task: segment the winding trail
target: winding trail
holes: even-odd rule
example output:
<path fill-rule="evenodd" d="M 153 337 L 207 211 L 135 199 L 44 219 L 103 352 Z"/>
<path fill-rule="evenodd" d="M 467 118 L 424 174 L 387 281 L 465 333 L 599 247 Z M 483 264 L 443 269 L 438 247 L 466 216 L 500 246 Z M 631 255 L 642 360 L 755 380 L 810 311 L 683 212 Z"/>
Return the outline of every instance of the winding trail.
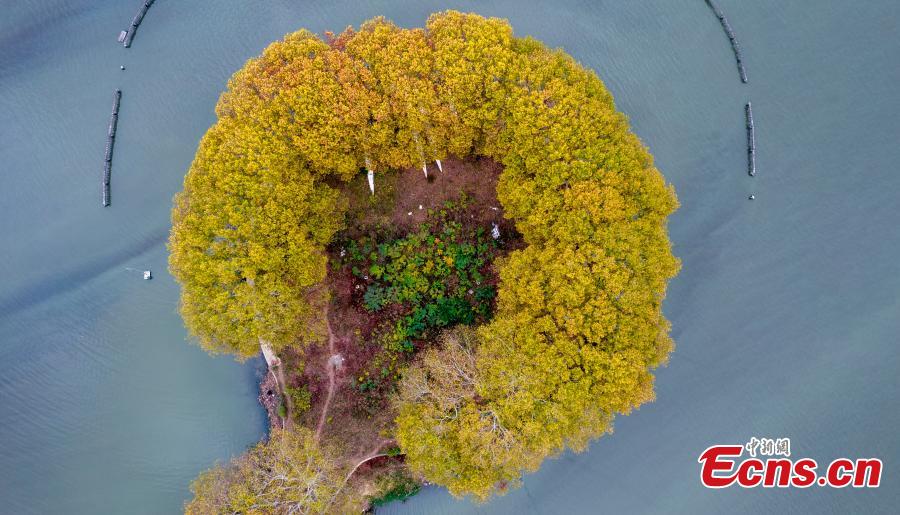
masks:
<path fill-rule="evenodd" d="M 342 365 L 343 357 L 336 352 L 335 342 L 337 338 L 334 333 L 331 326 L 329 316 L 329 308 L 326 306 L 325 313 L 326 324 L 328 333 L 329 355 L 326 364 L 329 381 L 329 386 L 325 402 L 322 409 L 316 429 L 315 436 L 316 441 L 319 440 L 326 421 L 329 408 L 333 398 L 336 385 L 336 376 L 335 371 Z"/>
<path fill-rule="evenodd" d="M 382 440 L 375 449 L 355 464 L 345 477 L 339 488 L 335 492 L 329 501 L 327 506 L 330 506 L 333 501 L 337 498 L 337 496 L 347 484 L 355 472 L 364 464 L 374 459 L 382 457 L 388 457 L 392 455 L 388 453 L 379 452 L 384 446 L 393 442 L 393 440 Z"/>
<path fill-rule="evenodd" d="M 336 373 L 341 367 L 344 359 L 338 351 L 336 343 L 338 339 L 334 332 L 330 322 L 330 308 L 325 307 L 325 316 L 328 338 L 329 355 L 325 363 L 328 372 L 329 384 L 327 395 L 320 414 L 315 433 L 315 440 L 319 442 L 334 395 L 337 383 Z M 345 476 L 341 484 L 329 500 L 326 506 L 330 506 L 360 467 L 366 463 L 377 458 L 393 456 L 392 454 L 380 452 L 386 446 L 394 441 L 389 439 L 382 439 L 373 450 L 358 460 Z"/>
<path fill-rule="evenodd" d="M 345 477 L 343 484 L 346 484 L 356 471 L 359 467 L 371 460 L 382 457 L 387 457 L 391 455 L 388 453 L 374 453 L 376 454 L 371 454 L 357 463 L 350 471 Z"/>

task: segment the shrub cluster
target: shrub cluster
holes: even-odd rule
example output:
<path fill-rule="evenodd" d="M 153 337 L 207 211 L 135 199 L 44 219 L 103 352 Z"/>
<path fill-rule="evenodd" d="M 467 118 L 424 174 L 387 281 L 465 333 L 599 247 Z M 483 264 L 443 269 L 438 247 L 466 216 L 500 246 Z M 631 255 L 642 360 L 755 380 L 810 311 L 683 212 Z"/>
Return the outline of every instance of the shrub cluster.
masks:
<path fill-rule="evenodd" d="M 343 263 L 365 288 L 363 299 L 364 308 L 372 313 L 388 312 L 394 315 L 392 331 L 386 336 L 384 343 L 390 350 L 412 352 L 414 348 L 414 340 L 423 339 L 433 330 L 461 324 L 469 325 L 489 317 L 496 292 L 494 286 L 484 283 L 490 264 L 499 249 L 498 245 L 482 227 L 465 226 L 451 215 L 461 207 L 448 202 L 440 212 L 430 214 L 429 221 L 415 232 L 399 238 L 369 236 L 348 242 Z"/>

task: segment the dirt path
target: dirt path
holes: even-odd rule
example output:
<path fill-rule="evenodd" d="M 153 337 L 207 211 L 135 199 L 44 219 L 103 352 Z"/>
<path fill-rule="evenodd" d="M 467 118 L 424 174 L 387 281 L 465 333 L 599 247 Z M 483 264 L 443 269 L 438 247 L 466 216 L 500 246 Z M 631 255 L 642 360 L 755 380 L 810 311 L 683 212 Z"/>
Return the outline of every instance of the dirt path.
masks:
<path fill-rule="evenodd" d="M 385 446 L 396 442 L 391 439 L 381 439 L 374 449 L 362 458 L 360 458 L 356 464 L 346 476 L 344 483 L 348 481 L 360 466 L 376 458 L 390 456 L 390 453 L 384 453 L 380 452 Z"/>
<path fill-rule="evenodd" d="M 350 471 L 346 476 L 344 480 L 343 484 L 346 484 L 356 471 L 359 467 L 371 460 L 382 457 L 387 457 L 391 455 L 388 453 L 377 453 L 370 455 L 365 458 L 357 463 Z"/>
<path fill-rule="evenodd" d="M 329 310 L 326 306 L 325 312 L 326 324 L 328 333 L 329 355 L 326 365 L 329 379 L 329 386 L 325 402 L 316 428 L 315 439 L 319 440 L 326 421 L 329 408 L 334 395 L 336 384 L 336 370 L 340 369 L 343 363 L 343 357 L 337 351 L 335 343 L 337 338 L 332 329 L 329 318 Z"/>
<path fill-rule="evenodd" d="M 379 451 L 386 445 L 393 442 L 390 440 L 382 440 L 374 450 L 357 462 L 353 468 L 348 472 L 340 486 L 335 492 L 329 502 L 329 506 L 334 500 L 338 494 L 346 485 L 355 472 L 364 464 L 376 458 L 392 456 L 390 453 L 383 453 Z"/>

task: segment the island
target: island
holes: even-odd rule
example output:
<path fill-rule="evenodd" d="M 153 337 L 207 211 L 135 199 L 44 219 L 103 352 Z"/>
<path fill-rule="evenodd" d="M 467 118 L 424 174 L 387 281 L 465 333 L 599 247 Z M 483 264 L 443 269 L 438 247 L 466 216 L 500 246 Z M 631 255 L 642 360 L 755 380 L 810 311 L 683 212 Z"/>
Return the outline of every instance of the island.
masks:
<path fill-rule="evenodd" d="M 270 369 L 259 391 L 272 425 L 268 438 L 229 462 L 213 466 L 194 481 L 186 513 L 354 513 L 412 495 L 426 482 L 483 502 L 516 486 L 523 475 L 566 449 L 578 451 L 612 429 L 613 420 L 654 399 L 654 369 L 665 363 L 674 346 L 661 308 L 668 282 L 680 269 L 667 234 L 667 218 L 678 206 L 676 197 L 600 79 L 568 55 L 531 38 L 516 37 L 506 20 L 450 11 L 431 15 L 424 28 L 404 29 L 380 17 L 321 39 L 305 29 L 288 35 L 234 74 L 216 106 L 217 120 L 202 139 L 173 210 L 169 266 L 182 288 L 180 311 L 191 336 L 210 353 L 228 353 L 242 360 L 264 353 Z"/>

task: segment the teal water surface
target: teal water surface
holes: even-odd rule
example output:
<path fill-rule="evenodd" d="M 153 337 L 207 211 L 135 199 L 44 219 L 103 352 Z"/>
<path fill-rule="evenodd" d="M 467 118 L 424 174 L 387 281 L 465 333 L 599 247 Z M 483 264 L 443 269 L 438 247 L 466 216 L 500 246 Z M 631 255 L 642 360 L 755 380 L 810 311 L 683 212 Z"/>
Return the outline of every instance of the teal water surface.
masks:
<path fill-rule="evenodd" d="M 408 502 L 383 508 L 385 513 L 895 513 L 900 501 L 898 427 L 900 423 L 900 363 L 896 347 L 900 330 L 900 80 L 900 2 L 719 0 L 742 43 L 750 84 L 740 85 L 728 41 L 703 0 L 418 1 L 156 0 L 128 51 L 114 40 L 138 9 L 138 0 L 28 0 L 4 3 L 0 22 L 0 406 L 0 513 L 177 513 L 189 493 L 186 486 L 199 470 L 242 450 L 265 434 L 264 415 L 255 400 L 259 362 L 239 365 L 227 358 L 210 358 L 188 342 L 177 312 L 178 288 L 164 270 L 170 206 L 203 132 L 214 121 L 213 106 L 229 75 L 284 33 L 304 27 L 322 34 L 382 14 L 407 27 L 421 26 L 431 12 L 452 8 L 508 18 L 517 32 L 562 48 L 601 76 L 677 191 L 683 207 L 671 219 L 670 233 L 684 270 L 672 283 L 665 307 L 678 346 L 668 366 L 657 373 L 657 401 L 616 422 L 616 431 L 581 454 L 565 453 L 525 479 L 524 487 L 481 507 L 430 487 Z M 743 442 L 754 436 L 791 437 L 794 454 L 826 462 L 839 457 L 881 457 L 886 465 L 881 489 L 707 490 L 699 485 L 697 456 L 710 444 Z M 100 208 L 99 191 L 107 117 L 114 87 L 124 90 L 113 167 L 112 208 Z M 747 177 L 743 106 L 752 99 L 757 126 L 758 176 Z M 153 268 L 155 280 L 143 282 L 138 271 Z"/>

